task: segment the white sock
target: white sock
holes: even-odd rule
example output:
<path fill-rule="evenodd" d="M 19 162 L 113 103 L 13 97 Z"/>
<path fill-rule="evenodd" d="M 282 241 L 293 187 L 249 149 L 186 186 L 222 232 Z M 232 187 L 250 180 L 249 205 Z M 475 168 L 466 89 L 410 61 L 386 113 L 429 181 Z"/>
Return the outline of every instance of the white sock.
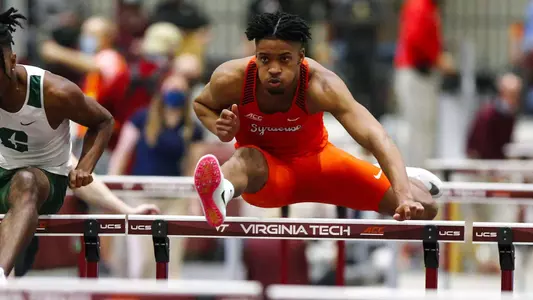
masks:
<path fill-rule="evenodd" d="M 224 200 L 226 204 L 226 205 L 233 199 L 235 190 L 233 185 L 229 180 L 225 179 L 223 180 L 224 196 Z"/>
<path fill-rule="evenodd" d="M 3 268 L 0 267 L 0 280 L 4 280 L 6 279 L 5 274 Z"/>

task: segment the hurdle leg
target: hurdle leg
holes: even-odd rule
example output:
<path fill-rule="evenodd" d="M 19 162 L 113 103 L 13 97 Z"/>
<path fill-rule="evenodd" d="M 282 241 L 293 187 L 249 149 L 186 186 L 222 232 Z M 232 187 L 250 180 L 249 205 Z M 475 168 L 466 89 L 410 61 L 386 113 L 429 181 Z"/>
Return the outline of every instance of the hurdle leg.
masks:
<path fill-rule="evenodd" d="M 162 220 L 155 220 L 152 224 L 152 235 L 156 265 L 156 279 L 160 280 L 163 279 L 168 279 L 168 267 L 169 259 L 170 245 L 168 236 L 167 232 L 168 225 L 166 221 Z"/>
<path fill-rule="evenodd" d="M 289 240 L 283 239 L 280 242 L 281 259 L 280 276 L 281 280 L 280 281 L 281 284 L 287 284 L 288 282 L 288 268 L 289 247 L 288 246 Z M 281 217 L 284 218 L 288 218 L 289 214 L 289 206 L 285 206 L 281 208 Z"/>
<path fill-rule="evenodd" d="M 512 229 L 507 227 L 503 227 L 498 229 L 498 246 L 500 263 L 501 273 L 501 292 L 509 292 L 513 291 L 514 287 L 514 280 L 515 258 L 515 250 L 513 242 L 513 233 Z"/>
<path fill-rule="evenodd" d="M 78 275 L 81 279 L 82 278 L 86 277 L 87 271 L 86 261 L 85 254 L 85 242 L 84 237 L 80 237 L 79 239 L 80 247 L 80 251 L 78 254 L 77 259 L 78 271 Z"/>
<path fill-rule="evenodd" d="M 84 237 L 83 235 L 85 249 L 86 269 L 86 278 L 98 278 L 98 264 L 100 260 L 100 252 L 99 235 L 98 237 L 99 229 L 99 222 L 93 219 L 89 219 L 85 221 L 84 228 Z"/>
<path fill-rule="evenodd" d="M 337 240 L 337 266 L 335 274 L 336 274 L 336 285 L 341 286 L 345 285 L 345 240 Z M 337 206 L 337 218 L 343 219 L 347 218 L 347 211 L 346 207 Z"/>
<path fill-rule="evenodd" d="M 438 230 L 437 226 L 433 225 L 428 225 L 424 227 L 423 240 L 424 257 L 425 269 L 425 287 L 432 290 L 438 288 L 438 279 L 439 257 Z"/>

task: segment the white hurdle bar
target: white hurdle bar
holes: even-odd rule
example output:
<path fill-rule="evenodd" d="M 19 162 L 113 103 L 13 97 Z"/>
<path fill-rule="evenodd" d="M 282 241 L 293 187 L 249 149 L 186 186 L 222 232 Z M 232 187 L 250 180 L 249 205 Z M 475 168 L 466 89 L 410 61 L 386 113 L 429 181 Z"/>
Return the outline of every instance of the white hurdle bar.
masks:
<path fill-rule="evenodd" d="M 522 160 L 514 159 L 496 160 L 474 159 L 430 159 L 425 162 L 425 166 L 428 170 L 432 171 L 445 172 L 444 176 L 448 177 L 447 172 L 451 173 L 458 172 L 471 172 L 480 173 L 484 172 L 499 173 L 512 173 L 533 174 L 533 160 Z M 445 181 L 449 181 L 450 178 L 444 178 Z"/>
<path fill-rule="evenodd" d="M 171 280 L 164 282 L 149 280 L 121 279 L 80 279 L 56 277 L 47 278 L 41 277 L 29 277 L 19 279 L 9 280 L 4 284 L 0 285 L 0 299 L 123 299 L 156 300 L 173 299 L 184 297 L 217 297 L 217 299 L 252 299 L 257 300 L 262 299 L 263 288 L 260 283 L 253 281 L 219 280 Z"/>
<path fill-rule="evenodd" d="M 171 195 L 175 198 L 192 198 L 197 197 L 192 177 L 169 177 L 147 176 L 107 176 L 98 176 L 112 191 L 118 193 L 141 192 L 149 197 L 154 197 L 167 196 Z M 447 202 L 479 203 L 488 198 L 494 198 L 495 200 L 510 199 L 520 199 L 517 201 L 531 200 L 533 203 L 533 184 L 513 183 L 496 183 L 474 182 L 443 182 L 443 197 L 442 201 Z M 528 172 L 533 173 L 533 163 L 528 168 Z"/>
<path fill-rule="evenodd" d="M 121 193 L 134 192 L 136 193 L 141 192 L 149 197 L 170 196 L 174 198 L 192 198 L 197 197 L 192 177 L 169 177 L 147 176 L 97 176 L 114 192 Z M 444 192 L 442 201 L 473 203 L 478 203 L 487 198 L 501 199 L 506 198 L 516 199 L 533 201 L 533 184 L 513 183 L 496 183 L 474 182 L 443 182 L 443 188 Z M 533 163 L 528 168 L 528 172 L 533 173 Z"/>
<path fill-rule="evenodd" d="M 530 297 L 518 298 L 516 294 L 505 293 L 499 294 L 483 290 L 446 290 L 432 291 L 401 289 L 397 289 L 374 287 L 343 287 L 321 286 L 287 285 L 271 285 L 266 288 L 267 298 L 271 300 L 452 300 L 500 300 L 523 299 L 530 299 Z"/>
<path fill-rule="evenodd" d="M 513 143 L 509 143 L 504 146 L 504 152 L 506 156 L 507 157 L 516 159 L 523 158 L 529 159 L 533 158 L 533 142 L 511 142 Z"/>
<path fill-rule="evenodd" d="M 203 217 L 190 216 L 116 215 L 51 215 L 40 217 L 36 235 L 83 236 L 85 247 L 85 256 L 87 263 L 87 277 L 98 277 L 99 235 L 121 235 L 152 236 L 154 247 L 154 255 L 157 266 L 156 279 L 168 279 L 168 268 L 170 245 L 169 237 L 236 238 L 337 240 L 383 240 L 409 242 L 422 242 L 424 250 L 424 258 L 426 269 L 426 289 L 436 289 L 438 284 L 439 250 L 439 242 L 452 243 L 465 242 L 465 222 L 459 221 L 415 221 L 373 220 L 336 219 L 252 218 L 230 217 L 226 219 L 224 224 L 216 228 L 209 226 Z"/>

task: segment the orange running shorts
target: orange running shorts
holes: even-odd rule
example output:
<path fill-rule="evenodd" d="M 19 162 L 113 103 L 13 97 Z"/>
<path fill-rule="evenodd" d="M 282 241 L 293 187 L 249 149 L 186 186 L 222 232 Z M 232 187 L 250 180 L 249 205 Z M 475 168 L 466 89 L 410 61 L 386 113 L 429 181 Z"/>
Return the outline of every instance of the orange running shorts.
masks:
<path fill-rule="evenodd" d="M 390 183 L 380 168 L 366 161 L 361 160 L 328 143 L 321 152 L 314 154 L 287 159 L 276 157 L 257 147 L 247 145 L 243 146 L 259 150 L 264 156 L 268 165 L 268 180 L 262 189 L 256 193 L 245 193 L 241 196 L 252 205 L 267 208 L 274 208 L 302 202 L 315 202 L 342 206 L 357 210 L 378 211 L 379 204 L 390 187 Z"/>

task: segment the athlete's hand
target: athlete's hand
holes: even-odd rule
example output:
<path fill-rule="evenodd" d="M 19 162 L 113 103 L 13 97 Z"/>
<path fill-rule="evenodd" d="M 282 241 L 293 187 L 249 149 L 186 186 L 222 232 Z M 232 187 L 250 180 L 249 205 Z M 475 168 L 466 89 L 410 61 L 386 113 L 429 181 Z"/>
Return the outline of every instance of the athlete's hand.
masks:
<path fill-rule="evenodd" d="M 397 208 L 393 217 L 395 220 L 400 221 L 408 220 L 413 219 L 419 219 L 423 216 L 424 210 L 424 208 L 421 203 L 417 202 L 413 200 L 407 200 L 403 202 L 402 202 L 398 208 Z"/>
<path fill-rule="evenodd" d="M 159 208 L 155 205 L 149 204 L 143 204 L 133 208 L 126 214 L 137 215 L 158 215 L 161 213 Z"/>
<path fill-rule="evenodd" d="M 75 169 L 70 171 L 69 176 L 69 186 L 71 189 L 78 188 L 89 185 L 93 180 L 92 174 L 83 170 L 77 169 Z"/>
<path fill-rule="evenodd" d="M 238 107 L 235 103 L 231 106 L 231 110 L 227 109 L 222 110 L 220 115 L 216 122 L 216 134 L 222 142 L 229 142 L 233 140 L 239 129 L 240 125 Z"/>

